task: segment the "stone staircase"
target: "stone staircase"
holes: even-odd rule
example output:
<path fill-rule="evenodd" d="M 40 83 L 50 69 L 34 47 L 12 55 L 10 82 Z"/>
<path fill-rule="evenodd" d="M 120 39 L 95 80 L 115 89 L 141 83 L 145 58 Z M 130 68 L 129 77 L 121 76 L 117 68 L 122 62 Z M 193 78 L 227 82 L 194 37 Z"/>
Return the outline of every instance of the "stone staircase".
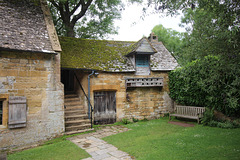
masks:
<path fill-rule="evenodd" d="M 70 93 L 72 94 L 66 94 L 65 97 L 64 101 L 65 109 L 65 134 L 68 135 L 73 134 L 80 133 L 92 130 L 94 129 L 90 129 L 91 125 L 91 123 L 89 119 L 88 118 L 87 114 L 86 114 L 79 98 L 76 94 Z"/>

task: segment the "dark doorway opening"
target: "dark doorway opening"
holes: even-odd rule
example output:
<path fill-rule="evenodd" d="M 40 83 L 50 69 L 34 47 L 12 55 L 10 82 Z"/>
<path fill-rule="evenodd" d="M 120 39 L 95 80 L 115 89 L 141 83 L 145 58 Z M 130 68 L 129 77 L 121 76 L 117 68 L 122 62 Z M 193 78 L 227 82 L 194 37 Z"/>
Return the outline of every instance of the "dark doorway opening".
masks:
<path fill-rule="evenodd" d="M 74 91 L 74 71 L 72 70 L 61 70 L 61 81 L 64 85 L 64 91 L 70 91 L 68 92 L 73 91 Z"/>

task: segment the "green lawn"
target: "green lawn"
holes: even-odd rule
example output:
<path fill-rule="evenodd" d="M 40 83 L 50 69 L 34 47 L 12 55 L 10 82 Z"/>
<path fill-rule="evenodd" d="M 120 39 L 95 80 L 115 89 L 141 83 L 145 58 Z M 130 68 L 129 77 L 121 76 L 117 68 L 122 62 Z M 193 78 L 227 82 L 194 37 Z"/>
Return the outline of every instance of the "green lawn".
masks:
<path fill-rule="evenodd" d="M 224 129 L 208 127 L 197 125 L 194 127 L 187 128 L 170 124 L 166 118 L 161 118 L 161 119 L 135 123 L 126 125 L 126 126 L 133 130 L 104 138 L 104 140 L 116 146 L 121 150 L 126 152 L 140 160 L 142 159 L 147 160 L 187 160 L 185 159 L 194 160 L 206 160 L 210 159 L 221 160 L 236 160 L 240 159 L 240 129 Z M 66 140 L 67 136 L 65 136 L 49 141 L 45 145 L 38 147 L 8 155 L 8 160 L 73 160 L 77 160 L 89 157 L 88 153 L 83 150 L 71 142 Z"/>
<path fill-rule="evenodd" d="M 58 138 L 56 142 L 55 140 L 52 144 L 50 143 L 47 144 L 42 146 L 16 153 L 8 155 L 8 160 L 78 160 L 89 157 L 91 156 L 86 152 L 73 143 L 69 141 L 65 140 L 59 140 Z"/>
<path fill-rule="evenodd" d="M 144 122 L 140 122 L 132 124 L 128 124 L 127 127 L 133 130 L 104 138 L 104 140 L 116 146 L 121 150 L 126 152 L 135 157 L 139 160 L 143 159 L 146 160 L 177 160 L 175 159 L 184 160 L 206 160 L 210 159 L 221 160 L 236 160 L 240 159 L 240 129 L 222 129 L 218 128 L 206 127 L 201 125 L 197 125 L 194 127 L 189 127 L 187 128 L 170 124 L 168 124 L 168 120 L 165 118 Z"/>

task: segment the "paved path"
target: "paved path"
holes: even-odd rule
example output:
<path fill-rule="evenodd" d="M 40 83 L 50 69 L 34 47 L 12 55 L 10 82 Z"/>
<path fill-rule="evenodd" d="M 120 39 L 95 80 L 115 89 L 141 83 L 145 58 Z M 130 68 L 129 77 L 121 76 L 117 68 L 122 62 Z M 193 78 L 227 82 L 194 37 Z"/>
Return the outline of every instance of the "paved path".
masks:
<path fill-rule="evenodd" d="M 92 157 L 84 159 L 85 160 L 130 160 L 135 159 L 135 158 L 124 152 L 119 150 L 114 146 L 110 144 L 109 144 L 101 139 L 100 138 L 127 131 L 130 129 L 123 127 L 125 126 L 108 126 L 104 128 L 95 132 L 81 135 L 75 136 L 67 139 L 78 145 L 81 148 L 86 150 Z"/>

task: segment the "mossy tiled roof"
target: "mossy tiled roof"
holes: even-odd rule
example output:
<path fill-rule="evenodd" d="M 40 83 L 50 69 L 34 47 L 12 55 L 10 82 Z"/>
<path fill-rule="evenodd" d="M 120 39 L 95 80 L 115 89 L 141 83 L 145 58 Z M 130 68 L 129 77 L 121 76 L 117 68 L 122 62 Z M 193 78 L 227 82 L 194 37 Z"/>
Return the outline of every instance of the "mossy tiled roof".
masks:
<path fill-rule="evenodd" d="M 61 57 L 61 68 L 82 69 L 99 70 L 113 72 L 132 72 L 136 71 L 134 59 L 134 54 L 141 54 L 150 55 L 150 67 L 152 71 L 167 71 L 174 70 L 178 65 L 177 61 L 169 52 L 164 46 L 161 42 L 154 41 L 150 42 L 145 37 L 137 42 L 118 41 L 96 40 L 83 39 L 66 37 L 60 37 L 60 43 L 62 48 Z"/>
<path fill-rule="evenodd" d="M 135 46 L 135 42 L 116 41 L 98 40 L 81 39 L 77 38 L 64 37 L 60 37 L 60 43 L 62 48 L 61 57 L 61 68 L 88 69 L 108 71 L 135 71 L 134 67 L 129 59 L 125 56 L 133 50 Z"/>

